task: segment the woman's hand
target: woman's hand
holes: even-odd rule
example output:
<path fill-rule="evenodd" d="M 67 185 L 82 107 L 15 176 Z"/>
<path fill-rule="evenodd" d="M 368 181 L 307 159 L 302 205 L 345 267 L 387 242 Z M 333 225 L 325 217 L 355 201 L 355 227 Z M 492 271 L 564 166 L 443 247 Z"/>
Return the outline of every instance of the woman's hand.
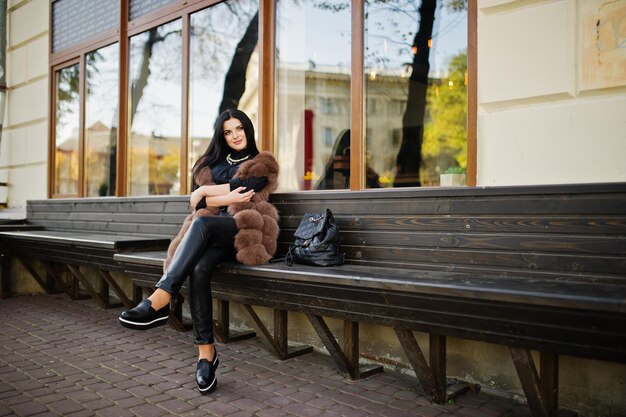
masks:
<path fill-rule="evenodd" d="M 245 191 L 246 187 L 241 186 L 229 191 L 229 183 L 218 185 L 202 186 L 191 193 L 190 200 L 190 206 L 196 209 L 207 207 L 219 207 L 226 206 L 233 203 L 249 202 L 255 194 L 254 190 Z"/>
<path fill-rule="evenodd" d="M 236 188 L 226 195 L 227 204 L 226 205 L 230 204 L 235 203 L 249 202 L 255 194 L 254 190 L 245 191 L 246 187 L 241 186 Z"/>

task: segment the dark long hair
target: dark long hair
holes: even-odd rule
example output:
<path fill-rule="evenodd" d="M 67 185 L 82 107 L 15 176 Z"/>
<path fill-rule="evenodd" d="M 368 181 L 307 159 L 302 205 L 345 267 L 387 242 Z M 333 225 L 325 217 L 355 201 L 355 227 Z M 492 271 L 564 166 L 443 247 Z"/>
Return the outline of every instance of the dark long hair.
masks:
<path fill-rule="evenodd" d="M 241 123 L 246 135 L 247 143 L 247 149 L 254 158 L 259 152 L 256 144 L 254 128 L 250 119 L 243 111 L 236 109 L 227 109 L 219 115 L 215 122 L 214 129 L 214 133 L 211 142 L 206 150 L 195 163 L 192 172 L 194 176 L 201 169 L 207 166 L 211 167 L 220 161 L 224 160 L 229 153 L 234 151 L 227 143 L 225 139 L 223 126 L 224 122 L 232 118 L 238 119 Z"/>

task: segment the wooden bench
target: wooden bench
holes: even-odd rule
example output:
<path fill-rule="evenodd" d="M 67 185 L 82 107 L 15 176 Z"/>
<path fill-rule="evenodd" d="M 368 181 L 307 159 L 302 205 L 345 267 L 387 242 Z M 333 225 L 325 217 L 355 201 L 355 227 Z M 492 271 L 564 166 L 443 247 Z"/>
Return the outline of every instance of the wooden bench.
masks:
<path fill-rule="evenodd" d="M 137 250 L 154 250 L 166 248 L 184 218 L 185 203 L 177 199 L 171 201 L 148 198 L 88 198 L 82 199 L 59 199 L 27 201 L 27 224 L 11 228 L 7 226 L 0 231 L 0 241 L 2 245 L 3 266 L 10 265 L 10 259 L 17 259 L 46 292 L 68 291 L 73 297 L 79 297 L 80 285 L 103 307 L 110 307 L 109 288 L 113 290 L 118 299 L 128 306 L 134 305 L 111 275 L 110 271 L 124 271 L 114 259 L 114 254 Z M 77 266 L 89 266 L 98 271 L 100 283 L 96 289 Z M 29 259 L 41 260 L 46 272 L 44 277 L 33 268 Z M 3 296 L 9 296 L 8 271 L 3 271 Z M 64 279 L 60 276 L 68 272 L 71 279 Z"/>
<path fill-rule="evenodd" d="M 450 189 L 377 190 L 357 192 L 314 192 L 273 195 L 273 200 L 282 216 L 279 253 L 284 253 L 293 239 L 293 232 L 304 213 L 332 208 L 342 233 L 347 265 L 326 268 L 278 264 L 247 266 L 231 263 L 220 266 L 211 286 L 220 307 L 217 328 L 228 341 L 228 302 L 242 303 L 250 314 L 259 333 L 278 357 L 285 358 L 302 352 L 291 352 L 287 343 L 287 310 L 305 313 L 341 372 L 354 379 L 380 370 L 359 367 L 359 321 L 393 327 L 422 387 L 434 402 L 446 402 L 446 337 L 455 337 L 507 345 L 534 417 L 558 415 L 558 358 L 561 354 L 626 363 L 626 184 Z M 160 276 L 164 252 L 139 252 L 114 255 L 139 288 L 151 288 Z M 269 331 L 252 306 L 264 306 L 274 309 L 274 334 Z M 327 316 L 344 320 L 344 335 L 334 336 L 323 318 Z M 424 355 L 412 331 L 429 333 L 429 361 Z M 531 350 L 540 351 L 540 369 L 535 366 Z M 136 302 L 144 295 L 136 293 Z"/>

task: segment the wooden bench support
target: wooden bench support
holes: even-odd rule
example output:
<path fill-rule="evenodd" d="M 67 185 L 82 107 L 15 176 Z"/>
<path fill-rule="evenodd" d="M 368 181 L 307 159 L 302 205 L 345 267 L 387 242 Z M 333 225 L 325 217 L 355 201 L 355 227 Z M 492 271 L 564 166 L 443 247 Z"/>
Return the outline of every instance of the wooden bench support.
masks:
<path fill-rule="evenodd" d="M 96 290 L 87 279 L 80 271 L 77 267 L 70 264 L 65 264 L 66 267 L 71 274 L 87 291 L 92 298 L 103 308 L 107 308 L 108 304 L 105 300 L 101 293 Z"/>
<path fill-rule="evenodd" d="M 343 350 L 337 340 L 322 317 L 307 312 L 307 316 L 313 327 L 324 344 L 334 362 L 339 370 L 344 376 L 354 380 L 367 377 L 371 375 L 379 373 L 383 371 L 383 367 L 376 365 L 369 365 L 361 367 L 359 363 L 360 352 L 359 345 L 359 323 L 354 321 L 344 320 L 344 327 Z"/>
<path fill-rule="evenodd" d="M 0 281 L 0 298 L 5 298 L 10 297 L 11 293 L 11 285 L 10 268 L 11 258 L 7 251 L 3 247 L 0 253 L 0 259 L 1 267 L 0 274 L 1 272 Z"/>
<path fill-rule="evenodd" d="M 439 404 L 443 404 L 447 401 L 446 386 L 446 337 L 437 335 L 429 335 L 429 353 L 430 365 L 426 360 L 411 330 L 394 328 L 398 338 L 422 388 L 431 401 Z"/>
<path fill-rule="evenodd" d="M 108 306 L 113 307 L 109 301 L 108 291 L 108 287 L 112 287 L 116 295 L 122 303 L 114 306 L 126 305 L 124 306 L 131 308 L 135 306 L 132 301 L 127 297 L 125 293 L 117 283 L 110 273 L 109 271 L 97 269 L 97 270 L 100 275 L 102 279 L 103 287 L 103 292 Z"/>
<path fill-rule="evenodd" d="M 558 355 L 551 353 L 540 352 L 540 369 L 538 374 L 530 349 L 510 348 L 512 358 L 514 363 L 524 391 L 533 417 L 558 417 Z"/>
<path fill-rule="evenodd" d="M 289 346 L 287 334 L 288 326 L 288 315 L 286 310 L 274 309 L 274 335 L 271 334 L 265 325 L 256 313 L 251 305 L 247 304 L 243 305 L 253 320 L 258 333 L 264 336 L 260 339 L 266 343 L 277 358 L 284 360 L 305 354 L 313 351 L 313 347 L 304 345 L 302 346 Z"/>
<path fill-rule="evenodd" d="M 213 328 L 216 339 L 221 343 L 229 343 L 256 337 L 256 332 L 252 330 L 241 331 L 231 330 L 229 326 L 230 325 L 229 302 L 228 300 L 215 299 L 217 307 L 217 317 L 214 321 Z"/>
<path fill-rule="evenodd" d="M 32 266 L 28 261 L 24 259 L 20 256 L 14 256 L 35 280 L 46 293 L 50 294 L 62 292 L 63 290 L 58 290 L 55 282 L 63 282 L 56 274 L 51 267 L 44 262 L 42 262 L 46 270 L 47 274 L 46 278 L 42 277 Z M 48 278 L 52 276 L 52 279 Z"/>

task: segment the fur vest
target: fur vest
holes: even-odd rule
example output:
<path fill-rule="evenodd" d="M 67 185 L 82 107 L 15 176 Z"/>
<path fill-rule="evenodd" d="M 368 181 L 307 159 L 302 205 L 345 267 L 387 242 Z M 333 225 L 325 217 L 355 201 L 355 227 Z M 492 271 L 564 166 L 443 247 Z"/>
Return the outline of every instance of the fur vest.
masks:
<path fill-rule="evenodd" d="M 276 252 L 279 231 L 278 222 L 278 213 L 275 207 L 268 202 L 269 196 L 277 187 L 277 182 L 279 166 L 273 155 L 265 150 L 252 159 L 244 162 L 240 165 L 235 176 L 240 178 L 257 177 L 267 177 L 268 183 L 261 192 L 255 193 L 250 202 L 230 204 L 227 208 L 227 212 L 234 218 L 238 231 L 235 237 L 234 243 L 237 261 L 247 265 L 266 264 Z M 163 271 L 167 270 L 175 251 L 194 219 L 201 216 L 219 215 L 219 207 L 209 207 L 197 210 L 192 209 L 192 213 L 186 217 L 178 234 L 170 244 L 164 264 Z M 197 185 L 214 185 L 210 168 L 206 166 L 193 177 Z"/>

